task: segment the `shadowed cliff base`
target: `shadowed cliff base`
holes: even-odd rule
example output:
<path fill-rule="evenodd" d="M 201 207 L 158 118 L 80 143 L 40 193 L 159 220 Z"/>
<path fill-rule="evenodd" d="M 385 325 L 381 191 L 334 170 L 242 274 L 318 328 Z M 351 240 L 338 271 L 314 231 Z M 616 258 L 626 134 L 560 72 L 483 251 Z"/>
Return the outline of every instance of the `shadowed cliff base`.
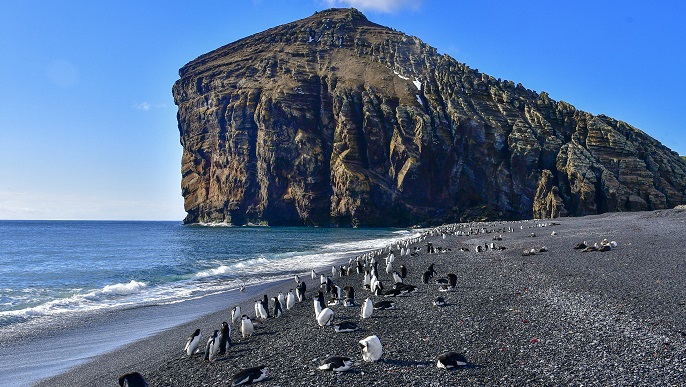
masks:
<path fill-rule="evenodd" d="M 686 203 L 686 160 L 641 131 L 624 122 L 602 115 L 593 115 L 576 109 L 571 104 L 552 100 L 545 92 L 535 92 L 511 81 L 496 79 L 440 53 L 419 39 L 371 22 L 356 9 L 332 9 L 241 39 L 195 59 L 183 67 L 173 88 L 182 147 L 182 188 L 187 216 L 184 223 L 217 222 L 248 224 L 327 226 L 404 226 L 474 220 L 543 218 L 554 216 L 580 216 L 607 212 L 663 209 Z"/>

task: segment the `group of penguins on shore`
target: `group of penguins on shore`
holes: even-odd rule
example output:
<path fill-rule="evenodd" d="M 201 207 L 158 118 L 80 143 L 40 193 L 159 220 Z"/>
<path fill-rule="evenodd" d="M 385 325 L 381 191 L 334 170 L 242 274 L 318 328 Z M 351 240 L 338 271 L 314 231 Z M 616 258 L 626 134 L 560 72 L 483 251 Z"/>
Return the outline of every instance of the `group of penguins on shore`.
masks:
<path fill-rule="evenodd" d="M 320 277 L 320 288 L 312 299 L 315 319 L 320 327 L 333 326 L 335 332 L 340 333 L 358 331 L 359 325 L 351 320 L 334 323 L 335 311 L 331 308 L 340 305 L 344 307 L 360 307 L 360 319 L 370 319 L 375 310 L 395 309 L 396 302 L 385 300 L 374 302 L 370 296 L 358 306 L 355 297 L 355 288 L 351 286 L 340 287 L 335 284 L 333 278 L 358 274 L 363 275 L 362 286 L 375 296 L 390 297 L 414 293 L 419 288 L 404 282 L 408 271 L 403 264 L 394 272 L 395 256 L 390 247 L 366 253 L 348 261 L 348 265 L 332 266 L 331 275 L 317 274 L 313 269 L 310 274 L 312 280 Z M 299 276 L 295 275 L 296 286 L 286 294 L 280 293 L 270 299 L 267 294 L 254 303 L 255 318 L 265 321 L 270 318 L 279 318 L 295 307 L 296 303 L 304 302 L 307 285 Z M 231 324 L 222 321 L 221 329 L 215 330 L 205 345 L 204 358 L 211 363 L 218 357 L 226 354 L 231 346 Z M 381 360 L 383 352 L 381 341 L 377 335 L 371 335 L 358 342 L 363 361 L 374 362 Z M 268 369 L 265 365 L 241 370 L 232 376 L 232 386 L 251 384 L 266 379 Z M 253 335 L 255 327 L 252 319 L 237 305 L 231 311 L 231 323 L 237 323 L 242 337 L 246 339 Z M 346 356 L 330 356 L 322 360 L 318 368 L 323 371 L 346 372 L 353 366 L 353 360 Z M 448 369 L 464 366 L 468 364 L 464 355 L 454 352 L 445 352 L 438 355 L 436 359 L 438 367 Z M 422 248 L 410 246 L 424 240 L 425 236 L 404 240 L 396 244 L 401 256 L 416 256 Z M 187 339 L 184 351 L 186 355 L 191 356 L 200 352 L 201 333 L 197 328 Z M 441 291 L 451 291 L 457 287 L 457 276 L 453 273 L 435 281 Z M 385 255 L 386 273 L 391 275 L 394 283 L 390 289 L 385 289 L 379 275 L 379 264 L 381 255 Z M 422 275 L 422 282 L 428 284 L 437 272 L 432 263 Z M 443 297 L 437 297 L 432 304 L 438 306 L 447 305 Z M 427 253 L 435 253 L 437 249 L 427 242 Z"/>
<path fill-rule="evenodd" d="M 313 299 L 314 314 L 317 324 L 321 327 L 332 325 L 335 314 L 331 307 L 338 305 L 349 307 L 356 307 L 355 290 L 352 286 L 339 287 L 333 282 L 333 278 L 358 274 L 363 274 L 363 287 L 375 296 L 392 297 L 413 293 L 418 290 L 417 286 L 406 284 L 407 268 L 401 264 L 396 272 L 394 269 L 395 256 L 390 246 L 385 248 L 368 252 L 348 261 L 348 266 L 332 266 L 331 275 L 320 274 L 320 289 Z M 307 288 L 306 284 L 297 274 L 295 278 L 296 286 L 286 294 L 281 293 L 270 299 L 266 294 L 254 304 L 255 317 L 265 322 L 268 318 L 280 318 L 287 311 L 295 307 L 296 302 L 303 302 Z M 420 236 L 400 241 L 396 246 L 401 256 L 415 257 L 422 251 L 422 247 L 412 246 L 422 241 L 428 236 L 446 235 L 463 236 L 494 232 L 485 228 L 464 228 L 464 225 L 446 225 L 427 231 Z M 227 353 L 232 345 L 231 336 L 231 325 L 226 321 L 221 324 L 220 329 L 215 330 L 206 343 L 204 350 L 204 359 L 210 362 Z M 232 376 L 232 386 L 247 385 L 264 380 L 267 376 L 268 367 L 261 365 L 240 370 Z M 357 342 L 365 362 L 375 362 L 381 359 L 383 351 L 381 340 L 375 334 Z M 239 304 L 231 310 L 231 323 L 237 323 L 242 337 L 246 339 L 253 335 L 255 328 L 253 321 L 248 315 L 243 313 Z M 352 358 L 345 356 L 329 356 L 320 363 L 318 369 L 325 371 L 346 372 L 353 366 Z M 449 351 L 439 354 L 436 358 L 437 368 L 452 369 L 469 365 L 464 355 L 456 352 Z M 396 302 L 385 300 L 375 302 L 369 297 L 361 304 L 360 318 L 369 319 L 375 310 L 395 309 Z M 187 339 L 183 351 L 188 357 L 200 352 L 201 332 L 197 328 Z M 122 375 L 119 379 L 120 386 L 137 387 L 147 387 L 145 379 L 137 372 Z M 450 273 L 433 281 L 439 286 L 438 290 L 444 292 L 456 290 L 457 282 L 457 274 Z M 378 266 L 382 255 L 385 255 L 386 273 L 391 275 L 394 283 L 390 289 L 385 289 L 379 275 Z M 359 329 L 358 325 L 351 321 L 343 321 L 333 325 L 335 333 L 352 332 Z M 432 262 L 421 276 L 422 283 L 428 284 L 437 273 Z M 440 253 L 451 250 L 436 247 L 429 241 L 425 246 L 428 254 Z M 493 243 L 477 246 L 475 251 L 480 252 L 490 249 L 503 250 Z M 438 296 L 433 300 L 433 305 L 441 307 L 447 305 L 444 297 Z M 316 279 L 317 273 L 312 269 L 311 274 L 312 281 Z M 499 230 L 505 232 L 514 232 L 513 227 Z M 492 239 L 495 241 L 503 240 L 501 235 Z M 326 301 L 325 294 L 330 295 L 330 301 Z"/>

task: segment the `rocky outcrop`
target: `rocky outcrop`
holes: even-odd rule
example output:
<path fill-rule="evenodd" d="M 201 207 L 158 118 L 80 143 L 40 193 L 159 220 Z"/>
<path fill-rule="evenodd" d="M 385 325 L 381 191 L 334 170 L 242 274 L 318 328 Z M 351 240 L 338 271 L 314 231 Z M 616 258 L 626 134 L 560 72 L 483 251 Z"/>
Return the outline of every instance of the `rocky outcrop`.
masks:
<path fill-rule="evenodd" d="M 182 147 L 182 191 L 185 201 L 186 223 L 217 222 L 244 224 L 343 226 L 402 226 L 474 219 L 510 219 L 666 208 L 686 202 L 686 161 L 638 129 L 604 115 L 594 116 L 517 84 L 480 73 L 412 37 L 371 22 L 355 9 L 334 9 L 239 40 L 193 60 L 180 70 L 180 78 L 173 87 Z"/>

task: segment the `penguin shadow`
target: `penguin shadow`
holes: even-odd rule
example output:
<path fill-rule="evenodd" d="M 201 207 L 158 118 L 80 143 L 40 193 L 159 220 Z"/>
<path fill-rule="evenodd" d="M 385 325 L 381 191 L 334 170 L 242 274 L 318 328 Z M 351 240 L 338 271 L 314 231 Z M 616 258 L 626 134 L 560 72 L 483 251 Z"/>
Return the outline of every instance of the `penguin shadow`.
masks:
<path fill-rule="evenodd" d="M 382 359 L 381 362 L 382 362 L 389 365 L 403 367 L 419 367 L 421 366 L 428 367 L 432 365 L 432 363 L 427 361 L 414 361 L 404 360 L 386 359 Z"/>

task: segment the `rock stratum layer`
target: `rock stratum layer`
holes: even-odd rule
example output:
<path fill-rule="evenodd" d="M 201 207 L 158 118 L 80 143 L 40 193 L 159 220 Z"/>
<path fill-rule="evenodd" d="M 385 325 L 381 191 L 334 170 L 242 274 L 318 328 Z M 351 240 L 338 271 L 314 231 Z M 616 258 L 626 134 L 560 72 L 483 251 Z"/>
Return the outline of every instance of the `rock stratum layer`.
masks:
<path fill-rule="evenodd" d="M 246 224 L 334 226 L 401 226 L 481 219 L 514 219 L 670 208 L 686 202 L 686 162 L 675 153 L 633 126 L 603 115 L 593 115 L 509 81 L 501 81 L 462 64 L 415 38 L 373 23 L 356 9 L 333 9 L 241 39 L 195 59 L 183 67 L 173 88 L 182 146 L 182 188 L 187 216 L 184 223 L 220 222 Z"/>

